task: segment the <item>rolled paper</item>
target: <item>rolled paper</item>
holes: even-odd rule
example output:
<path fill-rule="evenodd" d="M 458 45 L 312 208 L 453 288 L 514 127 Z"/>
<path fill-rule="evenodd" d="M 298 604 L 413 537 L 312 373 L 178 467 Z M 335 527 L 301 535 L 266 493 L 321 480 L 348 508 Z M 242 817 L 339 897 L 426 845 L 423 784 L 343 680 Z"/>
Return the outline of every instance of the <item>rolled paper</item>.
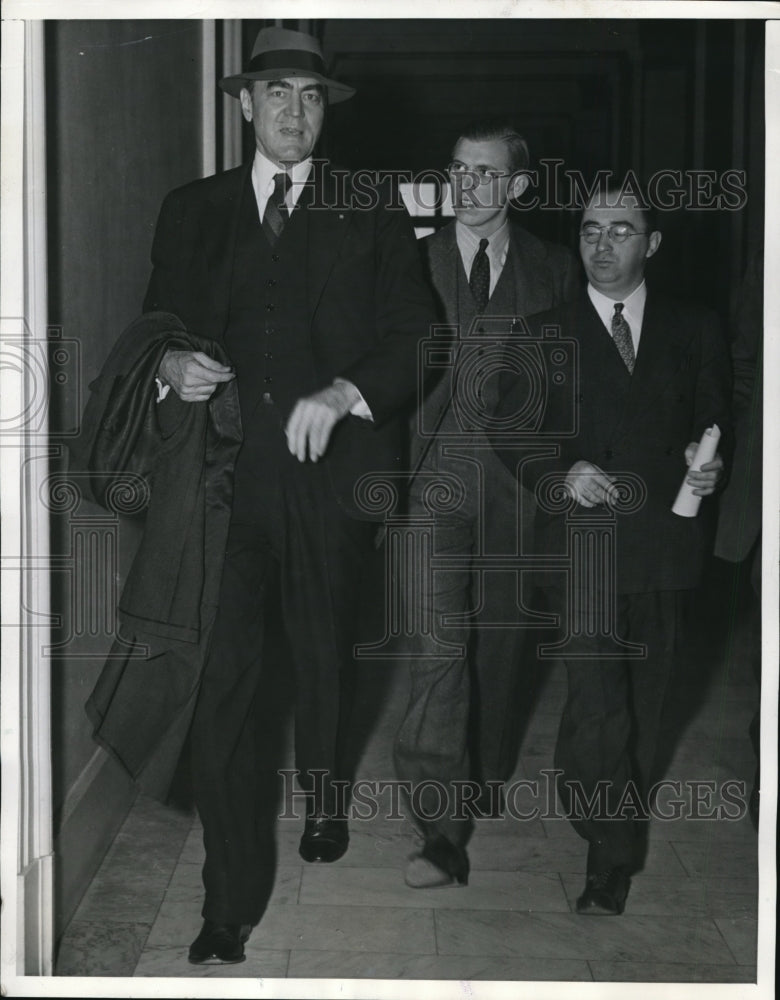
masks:
<path fill-rule="evenodd" d="M 704 431 L 698 446 L 693 460 L 688 471 L 699 470 L 702 465 L 712 461 L 715 456 L 721 432 L 716 424 Z M 702 497 L 693 493 L 694 488 L 687 481 L 687 472 L 672 508 L 673 513 L 685 517 L 695 517 L 698 512 Z"/>

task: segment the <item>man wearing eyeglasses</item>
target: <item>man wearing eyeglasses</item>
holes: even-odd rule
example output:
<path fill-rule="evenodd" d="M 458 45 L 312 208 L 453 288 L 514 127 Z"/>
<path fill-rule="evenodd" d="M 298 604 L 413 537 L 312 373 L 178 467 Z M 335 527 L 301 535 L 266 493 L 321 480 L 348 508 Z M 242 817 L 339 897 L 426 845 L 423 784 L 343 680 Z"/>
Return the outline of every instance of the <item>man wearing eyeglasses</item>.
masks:
<path fill-rule="evenodd" d="M 585 566 L 590 584 L 567 595 L 568 573 L 549 569 L 542 578 L 553 608 L 561 617 L 568 688 L 555 751 L 559 794 L 573 827 L 588 843 L 586 885 L 575 906 L 581 915 L 615 915 L 623 912 L 632 874 L 641 869 L 645 847 L 647 797 L 652 781 L 663 705 L 671 673 L 677 665 L 686 599 L 700 581 L 705 554 L 711 545 L 712 500 L 725 466 L 720 454 L 693 472 L 689 467 L 705 429 L 718 425 L 722 455 L 730 452 L 730 364 L 716 316 L 701 307 L 670 298 L 645 282 L 645 268 L 662 243 L 648 203 L 617 185 L 593 196 L 583 212 L 580 233 L 580 254 L 589 285 L 573 303 L 532 318 L 531 334 L 552 326 L 577 343 L 579 377 L 572 362 L 564 377 L 572 381 L 579 403 L 576 433 L 557 439 L 557 456 L 528 463 L 526 485 L 543 487 L 548 475 L 564 485 L 571 497 L 570 509 L 553 513 L 542 503 L 537 516 L 536 553 L 553 556 L 570 554 L 576 525 L 611 536 L 615 546 L 606 563 L 592 558 Z M 520 411 L 529 390 L 522 377 L 508 372 L 502 379 L 497 415 L 506 418 Z M 684 479 L 703 501 L 697 517 L 681 517 L 671 510 Z M 563 394 L 550 393 L 542 431 L 564 426 Z M 622 484 L 634 482 L 637 502 L 624 512 L 614 500 Z M 517 454 L 494 435 L 497 451 L 510 469 L 517 470 Z M 602 628 L 605 615 L 615 621 L 612 629 Z"/>
<path fill-rule="evenodd" d="M 512 775 L 516 762 L 520 711 L 520 679 L 529 672 L 521 670 L 522 636 L 514 580 L 502 574 L 483 574 L 469 563 L 473 556 L 515 554 L 518 545 L 516 524 L 517 484 L 493 454 L 485 435 L 497 397 L 497 376 L 489 375 L 518 319 L 568 299 L 576 290 L 576 261 L 565 248 L 539 240 L 509 219 L 509 200 L 519 198 L 529 184 L 527 143 L 510 123 L 488 120 L 467 128 L 457 140 L 448 169 L 455 220 L 422 243 L 431 283 L 438 299 L 440 320 L 455 330 L 454 342 L 446 346 L 453 366 L 433 373 L 414 420 L 411 451 L 410 515 L 430 515 L 430 486 L 456 483 L 464 497 L 457 510 L 435 511 L 434 556 L 452 557 L 459 565 L 448 572 L 434 572 L 430 595 L 423 589 L 406 596 L 409 614 L 419 621 L 430 617 L 432 631 L 407 639 L 412 688 L 408 708 L 397 737 L 394 754 L 398 775 L 419 789 L 430 783 L 431 796 L 415 799 L 421 807 L 412 818 L 424 837 L 423 849 L 411 858 L 406 873 L 406 883 L 418 889 L 466 882 L 468 867 L 465 846 L 471 828 L 467 817 L 453 815 L 452 800 L 437 818 L 424 818 L 439 813 L 437 786 L 453 797 L 453 781 L 473 779 L 485 790 L 477 805 L 481 813 L 500 813 L 499 786 Z M 533 512 L 530 498 L 526 496 L 523 532 L 530 544 Z M 451 645 L 443 651 L 440 640 Z"/>

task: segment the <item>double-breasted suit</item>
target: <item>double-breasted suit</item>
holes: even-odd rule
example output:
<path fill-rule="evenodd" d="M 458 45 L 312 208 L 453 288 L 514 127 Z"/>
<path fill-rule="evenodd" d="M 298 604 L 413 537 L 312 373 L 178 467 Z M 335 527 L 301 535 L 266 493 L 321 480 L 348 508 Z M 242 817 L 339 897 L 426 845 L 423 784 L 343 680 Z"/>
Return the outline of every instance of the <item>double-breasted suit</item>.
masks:
<path fill-rule="evenodd" d="M 235 369 L 244 439 L 235 464 L 231 522 L 215 619 L 191 735 L 195 789 L 206 842 L 204 918 L 215 922 L 252 923 L 259 919 L 263 896 L 257 843 L 258 775 L 256 716 L 266 699 L 265 682 L 274 667 L 263 654 L 264 599 L 270 583 L 279 574 L 282 614 L 295 672 L 296 763 L 304 790 L 316 793 L 317 809 L 329 814 L 336 809 L 329 780 L 336 775 L 338 734 L 344 719 L 341 680 L 351 656 L 362 560 L 375 530 L 355 499 L 355 485 L 364 474 L 398 468 L 401 430 L 393 415 L 415 390 L 418 340 L 427 334 L 433 311 L 410 219 L 399 201 L 391 208 L 389 192 L 362 186 L 359 193 L 320 161 L 314 161 L 310 177 L 277 242 L 272 245 L 261 227 L 249 165 L 172 191 L 163 204 L 153 245 L 153 271 L 143 308 L 175 313 L 188 330 L 222 344 Z M 288 451 L 284 428 L 296 401 L 329 385 L 338 376 L 357 386 L 372 419 L 349 414 L 335 426 L 325 455 L 317 462 L 300 462 Z M 171 393 L 160 406 L 188 407 Z M 321 785 L 315 772 L 326 772 Z"/>
<path fill-rule="evenodd" d="M 715 499 L 704 497 L 697 517 L 678 517 L 671 509 L 686 474 L 685 449 L 715 423 L 721 429 L 720 451 L 727 463 L 731 448 L 729 356 L 715 316 L 707 310 L 648 289 L 635 367 L 630 374 L 585 291 L 570 304 L 532 318 L 531 335 L 553 325 L 570 344 L 565 381 L 575 392 L 550 393 L 542 427 L 557 446 L 557 455 L 524 464 L 524 482 L 533 490 L 549 474 L 562 477 L 580 460 L 592 462 L 610 476 L 633 475 L 625 506 L 589 508 L 556 503 L 551 493 L 537 512 L 536 555 L 571 556 L 578 523 L 611 542 L 582 569 L 586 588 L 567 588 L 567 574 L 559 567 L 541 574 L 555 611 L 561 616 L 562 656 L 567 667 L 568 693 L 559 732 L 554 763 L 561 769 L 559 788 L 577 831 L 589 841 L 588 873 L 621 866 L 631 871 L 640 865 L 638 831 L 626 812 L 618 822 L 597 809 L 590 817 L 569 783 L 590 798 L 601 781 L 608 790 L 608 812 L 617 809 L 631 780 L 644 795 L 652 777 L 659 723 L 671 670 L 685 667 L 676 661 L 685 595 L 698 585 L 711 540 Z M 497 413 L 506 416 L 517 411 L 529 390 L 521 374 L 505 375 Z M 517 453 L 496 438 L 496 448 L 508 467 L 517 473 Z M 631 651 L 618 643 L 634 643 Z"/>
<path fill-rule="evenodd" d="M 457 568 L 434 571 L 431 594 L 420 592 L 414 596 L 430 619 L 434 634 L 409 639 L 407 646 L 412 679 L 410 703 L 396 740 L 395 757 L 398 774 L 416 784 L 431 779 L 446 782 L 471 778 L 484 782 L 507 780 L 515 766 L 519 725 L 518 694 L 522 637 L 520 618 L 515 585 L 505 575 L 482 573 L 479 556 L 517 553 L 519 545 L 531 546 L 533 511 L 527 503 L 519 540 L 516 524 L 517 484 L 495 456 L 485 435 L 497 397 L 497 377 L 486 378 L 475 391 L 479 414 L 461 406 L 468 391 L 460 373 L 494 365 L 519 318 L 568 299 L 576 288 L 577 262 L 567 249 L 541 240 L 511 222 L 507 257 L 483 314 L 478 315 L 457 242 L 455 222 L 422 242 L 430 280 L 438 300 L 440 322 L 456 331 L 451 348 L 452 366 L 441 376 L 432 373 L 412 424 L 410 514 L 427 514 L 426 489 L 440 476 L 459 482 L 464 498 L 456 510 L 434 513 L 434 557 L 455 557 Z M 467 824 L 445 818 L 426 827 L 461 845 L 467 836 Z M 437 645 L 439 639 L 454 645 L 449 653 Z"/>

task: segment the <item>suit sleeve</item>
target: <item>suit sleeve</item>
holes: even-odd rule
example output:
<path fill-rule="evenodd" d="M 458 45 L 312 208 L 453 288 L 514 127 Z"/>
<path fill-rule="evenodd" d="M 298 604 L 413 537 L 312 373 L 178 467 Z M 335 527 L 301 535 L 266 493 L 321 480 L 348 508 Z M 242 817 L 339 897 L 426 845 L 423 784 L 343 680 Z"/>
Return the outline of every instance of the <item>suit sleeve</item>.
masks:
<path fill-rule="evenodd" d="M 376 423 L 380 423 L 398 411 L 414 392 L 417 382 L 418 344 L 428 333 L 435 316 L 434 300 L 425 278 L 421 255 L 410 218 L 404 208 L 391 208 L 384 199 L 374 215 L 374 288 L 373 343 L 369 350 L 338 375 L 353 383 L 363 396 Z"/>
<path fill-rule="evenodd" d="M 180 200 L 175 191 L 167 195 L 161 207 L 157 222 L 151 253 L 152 271 L 143 304 L 143 311 L 147 312 L 172 309 L 170 290 L 173 284 L 173 261 L 174 247 L 182 245 L 181 233 L 183 224 L 183 211 Z"/>
<path fill-rule="evenodd" d="M 518 431 L 523 431 L 526 440 L 535 433 L 543 435 L 535 438 L 535 445 L 543 442 L 547 445 L 546 453 L 523 465 L 522 474 L 522 485 L 532 491 L 543 475 L 553 472 L 566 472 L 576 460 L 571 454 L 578 449 L 576 442 L 556 435 L 555 430 L 570 423 L 571 415 L 561 411 L 561 403 L 566 397 L 561 393 L 550 394 L 543 390 L 537 424 L 529 427 L 529 402 L 539 395 L 539 386 L 532 376 L 533 362 L 527 366 L 520 365 L 506 366 L 501 374 L 499 386 L 499 400 L 494 413 L 501 423 L 511 421 L 515 414 L 521 415 L 525 422 L 524 426 L 518 426 Z M 512 475 L 517 475 L 520 459 L 527 454 L 527 446 L 512 440 L 512 430 L 488 431 L 488 437 L 496 454 Z M 562 313 L 557 311 L 535 315 L 527 320 L 531 333 L 535 335 L 532 343 L 538 343 L 542 326 L 553 321 L 562 323 Z M 569 352 L 565 366 L 558 367 L 558 373 L 568 385 L 575 379 L 576 357 Z"/>

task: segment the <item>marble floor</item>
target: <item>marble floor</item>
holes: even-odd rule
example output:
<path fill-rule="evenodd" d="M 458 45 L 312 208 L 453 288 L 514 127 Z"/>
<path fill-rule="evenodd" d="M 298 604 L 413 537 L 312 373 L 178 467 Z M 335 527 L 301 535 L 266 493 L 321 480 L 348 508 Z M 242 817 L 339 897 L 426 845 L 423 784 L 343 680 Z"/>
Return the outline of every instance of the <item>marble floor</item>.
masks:
<path fill-rule="evenodd" d="M 199 822 L 192 811 L 139 797 L 60 942 L 56 970 L 58 976 L 146 977 L 361 980 L 364 988 L 344 996 L 372 996 L 367 980 L 558 982 L 749 983 L 756 981 L 758 868 L 756 835 L 738 786 L 723 783 L 740 781 L 749 794 L 756 763 L 748 731 L 759 697 L 751 666 L 745 595 L 721 565 L 716 587 L 696 600 L 688 651 L 672 690 L 664 732 L 664 774 L 679 783 L 689 805 L 698 786 L 701 817 L 718 810 L 736 818 L 651 819 L 646 868 L 634 878 L 625 913 L 619 918 L 585 918 L 574 913 L 574 902 L 583 885 L 584 845 L 565 820 L 556 817 L 520 819 L 529 802 L 519 794 L 514 816 L 479 821 L 469 847 L 471 871 L 468 887 L 421 891 L 405 887 L 402 871 L 414 841 L 412 831 L 401 818 L 383 817 L 352 822 L 348 853 L 334 865 L 306 865 L 297 854 L 301 821 L 281 818 L 276 825 L 276 860 L 268 909 L 247 943 L 243 965 L 194 967 L 187 963 L 187 947 L 200 928 L 202 843 Z M 361 670 L 358 694 L 365 708 L 366 730 L 359 737 L 358 777 L 371 780 L 392 777 L 391 745 L 408 692 L 404 662 L 372 661 Z M 566 683 L 559 664 L 543 669 L 520 751 L 515 778 L 544 781 L 543 771 L 549 768 Z M 289 725 L 283 730 L 282 757 L 292 767 Z M 675 789 L 666 793 L 664 809 L 672 814 Z"/>

